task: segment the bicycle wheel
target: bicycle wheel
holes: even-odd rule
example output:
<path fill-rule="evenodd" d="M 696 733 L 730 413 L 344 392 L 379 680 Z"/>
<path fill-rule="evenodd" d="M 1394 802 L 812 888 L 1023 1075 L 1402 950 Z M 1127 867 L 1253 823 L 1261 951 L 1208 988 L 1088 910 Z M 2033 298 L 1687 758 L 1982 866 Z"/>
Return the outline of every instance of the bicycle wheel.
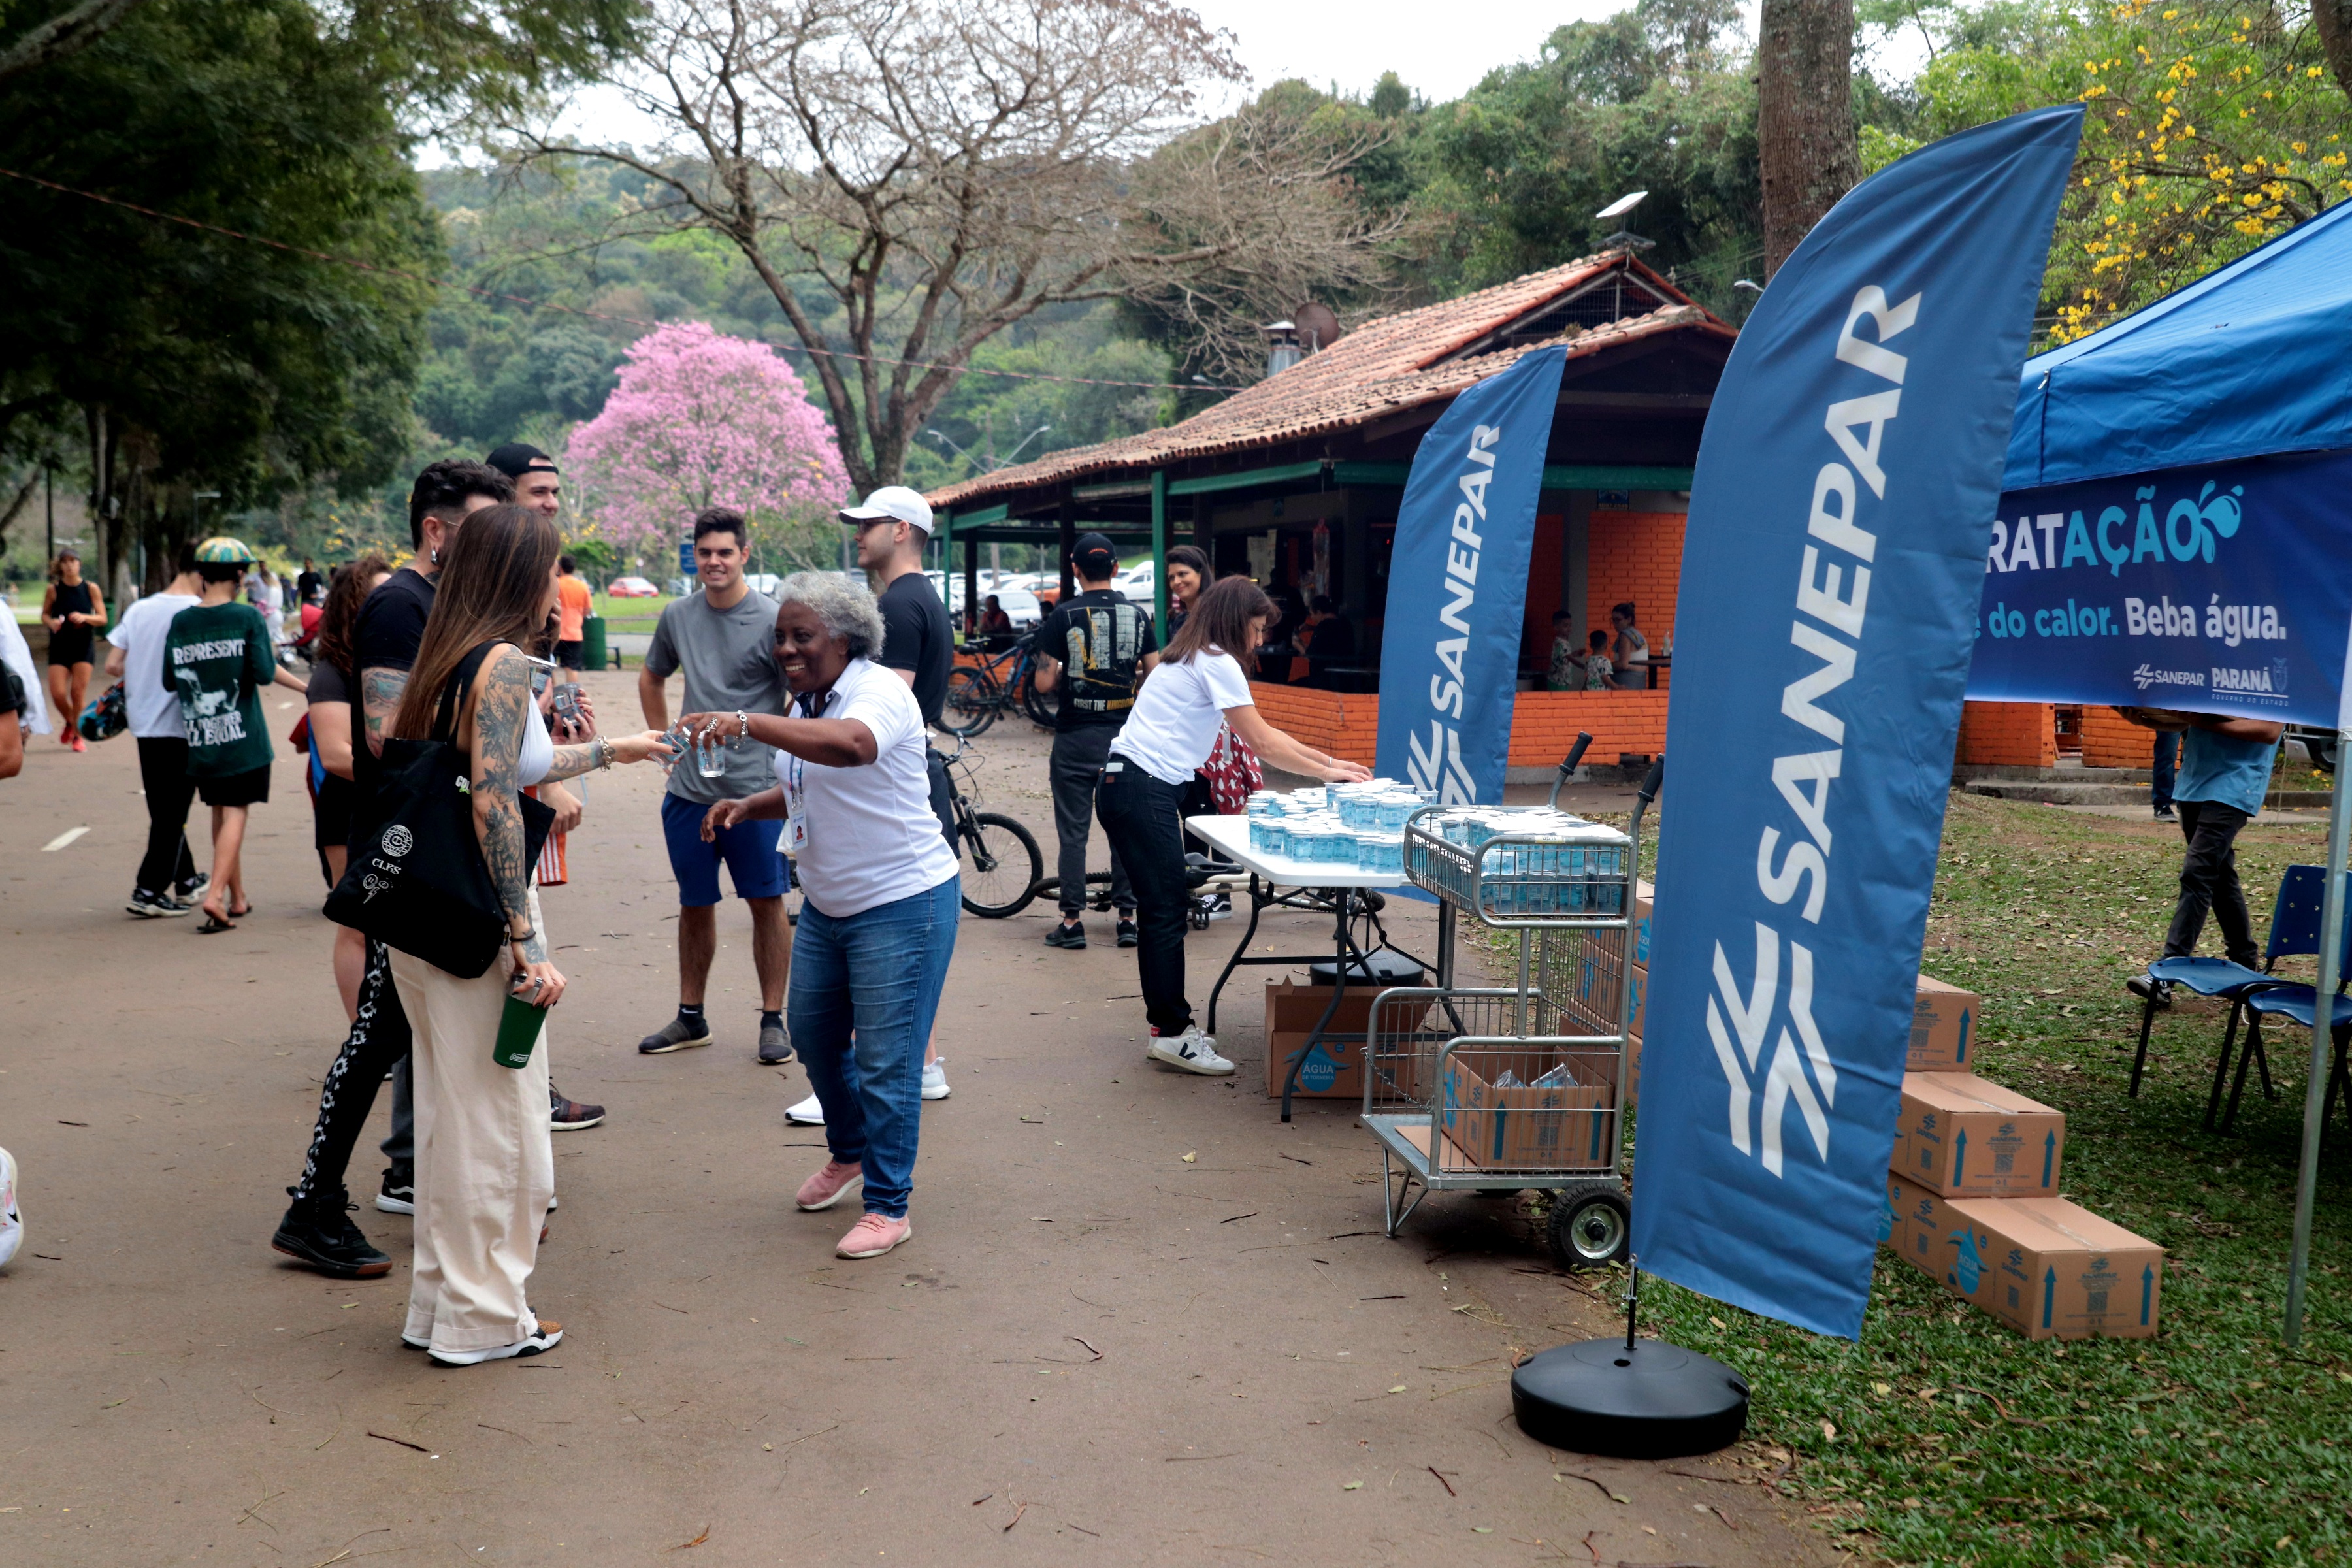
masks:
<path fill-rule="evenodd" d="M 946 692 L 939 729 L 960 736 L 974 737 L 987 730 L 995 719 L 1000 701 L 987 675 L 971 667 L 959 667 L 951 672 Z"/>
<path fill-rule="evenodd" d="M 1039 690 L 1035 683 L 1034 665 L 1026 673 L 1027 677 L 1021 689 L 1020 700 L 1023 710 L 1036 724 L 1048 730 L 1055 729 L 1056 722 L 1055 707 L 1048 695 Z"/>
<path fill-rule="evenodd" d="M 1008 918 L 1020 912 L 1034 899 L 1043 873 L 1043 858 L 1038 844 L 1027 826 L 1011 817 L 992 812 L 964 815 L 960 834 L 962 908 L 983 918 Z"/>

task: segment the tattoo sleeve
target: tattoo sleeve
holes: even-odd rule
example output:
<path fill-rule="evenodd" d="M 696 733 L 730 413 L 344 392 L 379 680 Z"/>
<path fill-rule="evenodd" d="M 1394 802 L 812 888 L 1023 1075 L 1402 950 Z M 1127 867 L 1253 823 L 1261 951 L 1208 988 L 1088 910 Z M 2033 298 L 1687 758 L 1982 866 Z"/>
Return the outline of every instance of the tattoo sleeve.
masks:
<path fill-rule="evenodd" d="M 407 679 L 407 671 L 383 668 L 372 668 L 361 671 L 362 709 L 365 738 L 372 755 L 381 755 L 386 730 L 397 713 Z"/>
<path fill-rule="evenodd" d="M 509 920 L 509 930 L 519 921 L 529 926 L 529 882 L 530 872 L 519 803 L 518 766 L 530 695 L 526 660 L 500 649 L 491 655 L 492 662 L 476 705 L 472 802 L 478 834 L 493 886 Z M 533 963 L 546 962 L 547 951 L 542 934 L 536 933 L 522 944 L 527 960 Z"/>
<path fill-rule="evenodd" d="M 593 742 L 585 743 L 554 747 L 552 763 L 541 782 L 560 781 L 576 776 L 595 767 L 602 747 Z"/>

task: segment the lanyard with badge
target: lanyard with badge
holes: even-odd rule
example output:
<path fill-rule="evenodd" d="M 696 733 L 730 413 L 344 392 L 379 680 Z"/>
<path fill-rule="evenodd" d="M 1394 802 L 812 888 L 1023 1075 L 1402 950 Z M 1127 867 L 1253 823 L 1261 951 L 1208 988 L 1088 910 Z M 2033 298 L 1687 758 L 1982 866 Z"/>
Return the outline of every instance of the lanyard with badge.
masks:
<path fill-rule="evenodd" d="M 804 760 L 796 754 L 786 752 L 790 761 L 782 782 L 787 813 L 782 845 L 783 854 L 796 860 L 807 846 L 807 824 L 804 793 Z M 795 706 L 806 709 L 814 697 L 819 710 L 815 713 L 804 713 L 804 717 L 821 717 L 823 708 L 829 706 L 835 693 L 830 689 L 821 695 L 804 694 L 795 700 Z"/>

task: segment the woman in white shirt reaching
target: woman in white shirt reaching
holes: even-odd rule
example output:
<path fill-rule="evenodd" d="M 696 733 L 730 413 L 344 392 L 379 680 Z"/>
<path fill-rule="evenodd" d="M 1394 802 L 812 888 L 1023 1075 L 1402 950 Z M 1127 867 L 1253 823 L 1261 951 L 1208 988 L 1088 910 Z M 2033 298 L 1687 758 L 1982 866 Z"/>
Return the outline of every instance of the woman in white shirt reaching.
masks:
<path fill-rule="evenodd" d="M 1097 794 L 1097 813 L 1115 852 L 1126 867 L 1139 903 L 1138 963 L 1150 1035 L 1148 1056 L 1168 1066 L 1206 1075 L 1231 1075 L 1235 1068 L 1195 1026 L 1185 993 L 1184 952 L 1188 898 L 1180 809 L 1186 785 L 1208 758 L 1223 724 L 1270 765 L 1328 781 L 1365 781 L 1368 769 L 1314 751 L 1265 722 L 1255 705 L 1244 663 L 1228 649 L 1237 649 L 1252 663 L 1276 608 L 1254 582 L 1239 576 L 1220 579 L 1202 592 L 1141 688 L 1107 761 Z"/>
<path fill-rule="evenodd" d="M 753 742 L 774 747 L 778 788 L 712 805 L 702 824 L 706 840 L 744 820 L 782 819 L 805 897 L 795 931 L 787 1005 L 789 1030 L 823 1109 L 830 1161 L 801 1186 L 795 1201 L 804 1212 L 828 1209 L 861 1181 L 864 1215 L 836 1246 L 840 1258 L 877 1258 L 910 1237 L 908 1213 L 919 1131 L 923 1059 L 954 945 L 960 910 L 959 862 L 932 813 L 922 713 L 904 679 L 871 660 L 882 648 L 885 628 L 875 599 L 864 587 L 830 574 L 793 573 L 777 589 L 775 655 L 793 700 L 791 715 L 692 713 L 680 721 L 704 743 Z"/>

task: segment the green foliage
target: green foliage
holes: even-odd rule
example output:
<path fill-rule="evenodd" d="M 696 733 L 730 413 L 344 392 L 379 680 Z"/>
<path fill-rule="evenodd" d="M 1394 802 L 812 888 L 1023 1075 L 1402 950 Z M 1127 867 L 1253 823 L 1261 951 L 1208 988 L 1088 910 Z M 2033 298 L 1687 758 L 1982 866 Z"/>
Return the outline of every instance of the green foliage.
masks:
<path fill-rule="evenodd" d="M 1970 8 L 1894 0 L 1872 19 L 1920 29 L 1937 53 L 1908 93 L 1906 109 L 1864 132 L 1865 160 L 1885 161 L 1911 145 L 2030 108 L 2080 100 L 2089 110 L 2074 188 L 2061 216 L 2044 285 L 2043 319 L 2053 341 L 2068 341 L 2180 287 L 2350 195 L 2345 97 L 2330 77 L 2306 5 L 2236 5 L 2214 0 L 2128 0 L 2121 5 L 2019 0 Z"/>

